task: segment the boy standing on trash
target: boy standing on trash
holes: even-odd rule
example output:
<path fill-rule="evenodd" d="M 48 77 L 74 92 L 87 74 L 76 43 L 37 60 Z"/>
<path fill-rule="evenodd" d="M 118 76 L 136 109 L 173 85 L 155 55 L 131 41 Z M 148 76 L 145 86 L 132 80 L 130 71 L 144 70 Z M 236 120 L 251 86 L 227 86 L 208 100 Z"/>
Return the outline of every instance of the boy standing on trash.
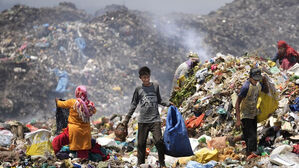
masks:
<path fill-rule="evenodd" d="M 258 68 L 252 68 L 250 71 L 249 78 L 243 85 L 238 96 L 237 101 L 235 106 L 236 110 L 236 116 L 237 120 L 235 124 L 236 128 L 239 129 L 242 123 L 242 129 L 243 135 L 236 137 L 230 137 L 229 139 L 230 145 L 233 146 L 236 141 L 244 140 L 246 143 L 246 154 L 248 157 L 248 159 L 254 156 L 257 149 L 257 113 L 258 115 L 257 103 L 260 91 L 267 93 L 268 89 L 266 82 L 267 79 L 261 75 L 261 70 Z M 240 110 L 242 115 L 242 120 L 240 114 Z M 262 83 L 258 82 L 262 80 Z"/>
<path fill-rule="evenodd" d="M 165 106 L 170 106 L 171 104 L 170 102 L 166 102 L 162 100 L 159 89 L 159 85 L 155 83 L 150 82 L 150 76 L 151 72 L 149 68 L 145 66 L 145 67 L 140 68 L 139 73 L 139 77 L 142 82 L 142 85 L 137 87 L 134 92 L 129 111 L 123 123 L 127 127 L 128 123 L 138 104 L 140 104 L 140 114 L 138 120 L 138 139 L 137 154 L 138 160 L 137 167 L 146 162 L 145 161 L 145 157 L 146 143 L 149 131 L 151 131 L 153 135 L 155 145 L 158 151 L 159 161 L 161 167 L 165 167 L 164 154 L 164 145 L 162 137 L 160 115 L 158 109 L 158 104 Z"/>

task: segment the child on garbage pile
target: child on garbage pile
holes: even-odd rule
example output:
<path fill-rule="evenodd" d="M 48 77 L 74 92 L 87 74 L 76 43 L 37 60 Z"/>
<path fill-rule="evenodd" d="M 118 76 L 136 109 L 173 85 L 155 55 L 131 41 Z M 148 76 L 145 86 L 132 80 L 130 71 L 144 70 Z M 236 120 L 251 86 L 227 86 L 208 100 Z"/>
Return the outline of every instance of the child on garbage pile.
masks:
<path fill-rule="evenodd" d="M 93 102 L 88 99 L 87 95 L 87 91 L 85 86 L 78 86 L 75 91 L 76 99 L 69 99 L 65 101 L 61 101 L 56 98 L 57 107 L 65 108 L 70 109 L 68 120 L 68 126 L 61 134 L 57 136 L 53 139 L 52 144 L 55 154 L 59 152 L 62 147 L 69 144 L 70 150 L 77 152 L 77 157 L 87 161 L 88 157 L 88 153 L 92 146 L 91 143 L 91 138 L 90 117 L 97 112 Z"/>
<path fill-rule="evenodd" d="M 249 79 L 244 83 L 241 89 L 237 99 L 235 107 L 236 109 L 236 116 L 237 120 L 235 124 L 236 128 L 239 129 L 242 123 L 242 129 L 243 135 L 235 137 L 229 137 L 228 140 L 231 146 L 234 146 L 234 143 L 241 140 L 244 140 L 246 144 L 246 154 L 249 159 L 257 155 L 255 153 L 257 150 L 257 113 L 258 115 L 257 103 L 260 91 L 268 93 L 267 81 L 266 77 L 261 75 L 261 70 L 255 67 L 250 69 Z M 242 120 L 240 114 L 240 110 L 242 114 Z"/>
<path fill-rule="evenodd" d="M 174 104 L 168 101 L 163 101 L 160 95 L 159 86 L 158 84 L 150 82 L 150 78 L 151 72 L 149 68 L 145 66 L 145 67 L 140 68 L 139 73 L 139 77 L 142 82 L 142 86 L 137 86 L 134 92 L 129 111 L 124 120 L 123 123 L 127 128 L 128 123 L 138 104 L 140 103 L 140 114 L 138 120 L 138 137 L 137 154 L 138 160 L 137 167 L 145 163 L 145 157 L 146 143 L 149 131 L 151 131 L 153 135 L 155 145 L 158 151 L 159 162 L 161 167 L 165 167 L 164 154 L 164 144 L 161 129 L 161 124 L 160 115 L 158 109 L 158 104 L 165 106 L 169 106 Z"/>

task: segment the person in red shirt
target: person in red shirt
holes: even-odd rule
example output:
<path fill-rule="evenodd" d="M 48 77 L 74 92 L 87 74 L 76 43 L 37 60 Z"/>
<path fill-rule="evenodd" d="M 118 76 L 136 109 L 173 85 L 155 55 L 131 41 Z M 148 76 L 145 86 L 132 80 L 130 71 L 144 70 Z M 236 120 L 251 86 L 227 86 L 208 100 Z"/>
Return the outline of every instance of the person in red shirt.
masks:
<path fill-rule="evenodd" d="M 273 62 L 277 62 L 275 61 L 279 60 L 280 67 L 284 70 L 288 70 L 289 69 L 297 63 L 299 62 L 299 54 L 291 47 L 284 41 L 280 40 L 277 45 L 278 49 L 278 51 L 276 55 L 272 60 Z"/>

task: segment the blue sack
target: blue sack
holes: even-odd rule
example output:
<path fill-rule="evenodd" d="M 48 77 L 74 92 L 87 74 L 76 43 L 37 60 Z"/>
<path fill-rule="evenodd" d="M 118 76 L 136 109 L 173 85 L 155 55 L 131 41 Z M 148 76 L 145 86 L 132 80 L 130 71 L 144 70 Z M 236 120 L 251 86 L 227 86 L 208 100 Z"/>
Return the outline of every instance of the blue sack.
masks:
<path fill-rule="evenodd" d="M 177 108 L 173 106 L 170 106 L 168 110 L 167 118 L 166 123 L 166 128 L 164 133 L 165 153 L 166 154 L 175 157 L 181 157 L 194 155 L 192 150 L 187 131 L 184 121 L 184 120 Z"/>
<path fill-rule="evenodd" d="M 294 102 L 296 104 L 289 105 L 289 106 L 292 112 L 293 111 L 299 111 L 299 97 L 297 97 Z"/>

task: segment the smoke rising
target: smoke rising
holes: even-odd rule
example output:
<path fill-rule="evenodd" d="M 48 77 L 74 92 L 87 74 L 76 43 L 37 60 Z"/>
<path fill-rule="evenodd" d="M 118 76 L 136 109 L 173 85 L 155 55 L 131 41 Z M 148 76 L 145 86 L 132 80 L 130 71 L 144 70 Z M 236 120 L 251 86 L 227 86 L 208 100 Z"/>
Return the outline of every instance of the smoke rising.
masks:
<path fill-rule="evenodd" d="M 205 36 L 205 34 L 194 29 L 186 29 L 180 25 L 174 20 L 168 20 L 166 24 L 165 25 L 165 21 L 163 21 L 159 18 L 157 17 L 154 21 L 155 24 L 158 25 L 157 27 L 161 34 L 168 37 L 168 38 L 172 39 L 178 43 L 178 45 L 183 45 L 187 52 L 196 52 L 199 56 L 202 61 L 208 60 L 211 56 L 211 53 L 207 52 L 209 51 L 209 47 L 205 44 L 203 40 Z M 187 53 L 186 52 L 186 54 L 187 57 Z"/>

